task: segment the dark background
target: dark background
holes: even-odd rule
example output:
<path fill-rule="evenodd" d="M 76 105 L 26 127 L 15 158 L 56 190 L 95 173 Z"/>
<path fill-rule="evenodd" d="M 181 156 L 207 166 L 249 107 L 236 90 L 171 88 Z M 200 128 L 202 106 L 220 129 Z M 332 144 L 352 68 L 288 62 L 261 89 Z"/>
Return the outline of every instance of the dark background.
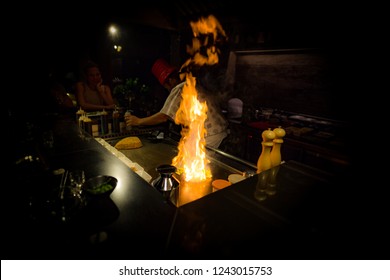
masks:
<path fill-rule="evenodd" d="M 43 61 L 47 61 L 41 85 L 34 79 L 38 86 L 30 87 L 30 82 L 25 82 L 26 90 L 21 90 L 15 95 L 10 95 L 9 110 L 13 115 L 15 111 L 29 114 L 44 109 L 47 91 L 45 85 L 47 75 L 54 75 L 72 94 L 74 82 L 80 78 L 80 66 L 87 60 L 93 60 L 101 66 L 104 81 L 113 87 L 113 78 L 139 77 L 157 91 L 162 90 L 149 70 L 156 57 L 164 57 L 179 67 L 187 58 L 186 47 L 191 42 L 192 34 L 189 22 L 213 14 L 219 20 L 227 35 L 227 41 L 221 45 L 220 63 L 222 67 L 227 67 L 229 54 L 234 51 L 301 48 L 308 49 L 323 49 L 332 60 L 334 73 L 337 77 L 337 88 L 345 88 L 345 92 L 350 94 L 347 79 L 350 79 L 351 62 L 354 58 L 350 51 L 353 40 L 350 26 L 354 24 L 348 21 L 348 16 L 341 7 L 319 4 L 287 4 L 271 6 L 263 2 L 253 3 L 249 1 L 182 1 L 178 0 L 160 1 L 145 0 L 138 3 L 118 3 L 108 2 L 100 4 L 92 2 L 82 6 L 72 2 L 49 4 L 44 12 L 30 13 L 20 36 L 27 39 L 20 47 L 29 63 L 26 70 L 31 75 L 36 74 L 35 69 L 44 67 Z M 108 33 L 108 27 L 112 22 L 120 28 L 121 36 L 114 42 Z M 338 96 L 337 109 L 344 108 L 349 104 L 349 96 Z M 121 53 L 114 52 L 113 43 L 119 43 L 124 47 Z M 337 112 L 336 117 L 346 118 Z M 17 65 L 13 72 L 19 71 Z M 165 93 L 159 93 L 162 99 Z"/>
<path fill-rule="evenodd" d="M 191 42 L 192 34 L 189 23 L 212 14 L 219 20 L 228 37 L 227 41 L 222 47 L 221 53 L 222 63 L 226 63 L 228 54 L 232 50 L 296 48 L 328 48 L 337 56 L 337 51 L 345 48 L 345 38 L 339 20 L 341 12 L 340 8 L 322 7 L 298 6 L 268 7 L 259 2 L 259 7 L 248 1 L 204 1 L 181 1 L 177 0 L 159 1 L 146 0 L 135 4 L 126 3 L 105 3 L 98 7 L 95 3 L 86 9 L 75 5 L 53 6 L 48 14 L 47 45 L 49 65 L 49 69 L 57 72 L 61 75 L 68 72 L 74 72 L 78 75 L 80 63 L 87 59 L 95 60 L 102 66 L 104 74 L 108 76 L 113 75 L 112 62 L 119 57 L 123 60 L 124 75 L 142 75 L 149 77 L 151 65 L 156 57 L 165 56 L 174 64 L 181 65 L 187 57 L 185 47 Z M 114 41 L 108 36 L 108 25 L 114 23 L 120 28 L 120 36 L 115 41 L 123 45 L 123 51 L 119 54 L 114 52 L 112 45 Z"/>

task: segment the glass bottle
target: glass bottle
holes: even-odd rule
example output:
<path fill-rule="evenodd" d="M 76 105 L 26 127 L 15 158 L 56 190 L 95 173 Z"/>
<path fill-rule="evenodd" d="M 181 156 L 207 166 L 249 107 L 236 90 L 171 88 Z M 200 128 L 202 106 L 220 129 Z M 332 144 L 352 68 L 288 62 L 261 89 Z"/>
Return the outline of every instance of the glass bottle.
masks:
<path fill-rule="evenodd" d="M 125 122 L 126 124 L 126 120 L 127 116 L 131 116 L 131 111 L 129 110 L 127 110 L 124 115 Z M 130 131 L 132 128 L 131 126 L 126 125 L 126 130 Z"/>
<path fill-rule="evenodd" d="M 113 133 L 119 133 L 120 131 L 120 123 L 119 119 L 120 115 L 119 112 L 116 107 L 115 108 L 112 114 L 112 129 Z"/>

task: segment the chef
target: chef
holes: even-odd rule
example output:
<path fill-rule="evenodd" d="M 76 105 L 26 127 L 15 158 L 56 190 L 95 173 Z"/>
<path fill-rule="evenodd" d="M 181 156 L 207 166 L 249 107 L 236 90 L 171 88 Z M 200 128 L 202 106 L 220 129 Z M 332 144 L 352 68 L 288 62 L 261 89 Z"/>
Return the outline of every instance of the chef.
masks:
<path fill-rule="evenodd" d="M 170 92 L 161 110 L 153 115 L 143 118 L 132 115 L 126 117 L 126 126 L 133 126 L 156 125 L 165 122 L 169 120 L 174 121 L 176 112 L 179 108 L 182 98 L 181 93 L 185 82 L 180 79 L 179 72 L 177 68 L 169 64 L 166 60 L 160 58 L 155 61 L 152 67 L 152 72 L 162 86 Z M 198 96 L 201 101 L 206 100 L 208 108 L 207 113 L 207 118 L 204 125 L 207 131 L 205 138 L 207 147 L 218 148 L 221 143 L 227 136 L 227 129 L 228 123 L 222 114 L 220 109 L 213 99 L 211 94 L 206 94 L 206 91 L 202 87 L 197 85 Z"/>

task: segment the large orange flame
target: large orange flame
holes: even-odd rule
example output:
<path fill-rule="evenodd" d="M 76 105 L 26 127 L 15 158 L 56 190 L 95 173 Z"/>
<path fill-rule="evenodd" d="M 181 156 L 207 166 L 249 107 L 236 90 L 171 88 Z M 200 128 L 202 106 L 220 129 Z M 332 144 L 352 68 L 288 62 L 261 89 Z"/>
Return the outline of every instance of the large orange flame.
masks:
<path fill-rule="evenodd" d="M 173 159 L 173 163 L 183 174 L 183 179 L 188 182 L 191 181 L 201 181 L 206 180 L 207 177 L 210 177 L 210 172 L 207 166 L 207 162 L 205 150 L 205 138 L 204 138 L 206 131 L 204 127 L 204 123 L 207 117 L 207 106 L 206 102 L 200 102 L 197 97 L 197 92 L 195 88 L 196 82 L 195 78 L 189 72 L 182 92 L 182 101 L 175 117 L 175 122 L 184 126 L 181 139 L 178 146 L 179 154 Z"/>
<path fill-rule="evenodd" d="M 182 179 L 187 182 L 202 182 L 212 177 L 206 156 L 205 139 L 207 132 L 204 126 L 205 121 L 207 118 L 207 103 L 198 101 L 198 94 L 196 88 L 196 78 L 190 73 L 186 73 L 186 81 L 182 91 L 182 101 L 175 117 L 175 123 L 183 126 L 181 139 L 178 148 L 178 155 L 173 159 L 172 164 L 177 167 L 178 172 L 181 174 Z M 192 47 L 187 47 L 187 52 L 192 56 L 183 64 L 182 68 L 187 66 L 193 63 L 201 66 L 207 64 L 209 65 L 218 63 L 218 53 L 217 49 L 214 45 L 210 45 L 210 41 L 206 35 L 202 40 L 199 38 L 193 38 Z M 214 42 L 219 32 L 224 36 L 226 35 L 217 19 L 213 15 L 207 18 L 202 18 L 196 22 L 191 22 L 191 26 L 195 37 L 197 37 L 201 34 L 211 34 Z M 206 47 L 206 52 L 202 54 L 199 50 Z"/>

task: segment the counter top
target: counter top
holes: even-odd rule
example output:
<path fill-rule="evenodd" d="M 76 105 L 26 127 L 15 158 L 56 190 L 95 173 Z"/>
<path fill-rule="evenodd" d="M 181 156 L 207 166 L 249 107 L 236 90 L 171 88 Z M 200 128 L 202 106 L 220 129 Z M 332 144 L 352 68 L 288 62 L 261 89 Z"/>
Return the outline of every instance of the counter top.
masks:
<path fill-rule="evenodd" d="M 273 129 L 279 126 L 286 130 L 286 136 L 283 138 L 293 141 L 298 141 L 312 145 L 322 146 L 324 148 L 336 151 L 341 154 L 345 154 L 347 150 L 345 150 L 350 130 L 348 123 L 342 122 L 320 120 L 314 120 L 313 118 L 302 118 L 304 119 L 298 118 L 270 118 L 269 120 L 265 120 L 242 122 L 238 123 L 234 122 L 230 125 L 234 127 L 238 125 L 246 128 L 254 135 L 261 139 L 261 133 L 269 128 Z"/>
<path fill-rule="evenodd" d="M 230 128 L 230 134 L 222 144 L 221 149 L 255 164 L 261 152 L 262 132 L 268 128 L 272 129 L 281 126 L 286 132 L 281 149 L 283 157 L 286 161 L 292 160 L 304 163 L 332 173 L 336 173 L 350 165 L 352 160 L 351 135 L 353 135 L 350 124 L 344 122 L 340 122 L 309 118 L 303 120 L 294 118 L 278 118 L 274 117 L 267 120 L 245 121 L 231 121 L 229 126 Z"/>
<path fill-rule="evenodd" d="M 47 147 L 41 146 L 39 136 L 37 143 L 31 143 L 32 148 L 28 150 L 34 159 L 39 156 L 40 160 L 21 162 L 11 168 L 13 181 L 12 188 L 7 189 L 5 193 L 7 198 L 4 205 L 8 218 L 4 224 L 6 229 L 6 240 L 13 246 L 8 246 L 9 250 L 2 250 L 3 258 L 42 258 L 46 259 L 60 258 L 80 259 L 110 258 L 157 258 L 162 257 L 174 214 L 174 210 L 157 191 L 148 184 L 137 174 L 102 146 L 92 137 L 79 129 L 72 121 L 60 120 L 48 128 L 54 133 L 54 147 Z M 66 221 L 62 222 L 62 213 L 58 203 L 59 176 L 53 175 L 53 171 L 61 168 L 68 170 L 84 169 L 87 178 L 99 175 L 109 175 L 118 179 L 118 184 L 111 197 L 105 200 L 92 203 L 93 210 L 81 211 L 70 209 Z M 106 241 L 100 242 L 92 240 L 98 236 Z M 111 248 L 117 253 L 106 254 Z"/>
<path fill-rule="evenodd" d="M 2 193 L 3 217 L 2 259 L 192 259 L 324 259 L 347 259 L 366 258 L 367 254 L 375 255 L 376 249 L 366 242 L 355 243 L 356 238 L 373 236 L 369 229 L 361 229 L 360 225 L 362 210 L 358 208 L 357 196 L 351 191 L 350 184 L 351 172 L 336 176 L 294 161 L 290 161 L 179 207 L 174 207 L 155 189 L 89 135 L 81 131 L 70 121 L 58 120 L 46 128 L 53 131 L 55 144 L 51 147 L 43 146 L 35 141 L 23 141 L 23 146 L 17 143 L 12 147 L 18 154 L 12 162 L 10 172 L 13 183 Z M 57 202 L 59 178 L 52 172 L 61 168 L 68 170 L 84 168 L 87 177 L 105 174 L 118 178 L 118 185 L 109 199 L 95 200 L 80 211 L 71 211 L 64 222 Z"/>

